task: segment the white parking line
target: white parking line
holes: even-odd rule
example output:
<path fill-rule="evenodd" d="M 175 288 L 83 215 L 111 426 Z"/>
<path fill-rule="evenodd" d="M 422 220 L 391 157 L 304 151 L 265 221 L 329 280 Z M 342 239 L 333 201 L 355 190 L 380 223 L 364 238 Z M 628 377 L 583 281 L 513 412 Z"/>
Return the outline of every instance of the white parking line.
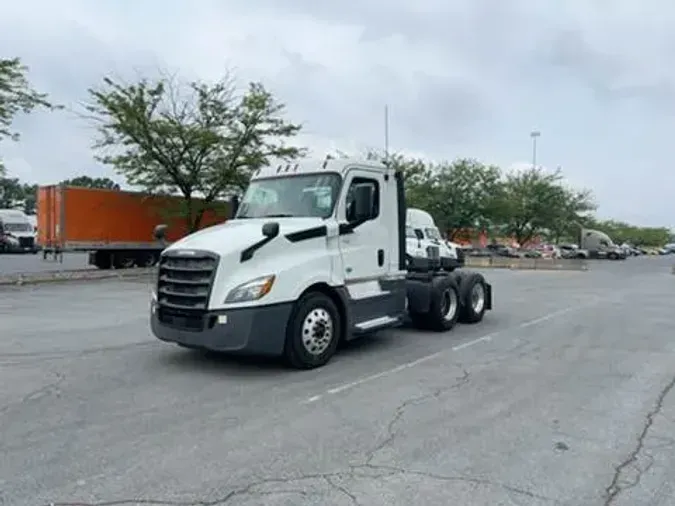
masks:
<path fill-rule="evenodd" d="M 489 342 L 496 336 L 517 330 L 526 328 L 537 325 L 578 310 L 585 309 L 598 303 L 602 300 L 600 298 L 582 305 L 572 306 L 558 310 L 537 318 L 529 320 L 515 326 L 494 332 L 444 350 L 439 351 L 425 356 L 410 362 L 402 364 L 391 369 L 355 380 L 329 389 L 323 393 L 315 395 L 301 402 L 301 404 L 310 404 L 318 401 L 329 395 L 334 395 L 345 391 L 377 379 L 391 375 L 414 367 L 439 357 L 451 351 L 456 352 L 473 346 L 482 342 Z"/>

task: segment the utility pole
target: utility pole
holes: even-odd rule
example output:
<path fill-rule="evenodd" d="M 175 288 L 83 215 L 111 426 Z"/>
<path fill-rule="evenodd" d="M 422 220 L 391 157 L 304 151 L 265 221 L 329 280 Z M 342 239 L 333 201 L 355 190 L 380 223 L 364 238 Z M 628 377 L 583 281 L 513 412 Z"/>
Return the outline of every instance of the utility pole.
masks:
<path fill-rule="evenodd" d="M 388 105 L 385 105 L 384 110 L 384 147 L 385 163 L 389 163 L 389 109 Z"/>
<path fill-rule="evenodd" d="M 541 136 L 540 132 L 535 130 L 530 133 L 530 137 L 532 138 L 532 168 L 535 169 L 537 168 L 537 139 Z"/>

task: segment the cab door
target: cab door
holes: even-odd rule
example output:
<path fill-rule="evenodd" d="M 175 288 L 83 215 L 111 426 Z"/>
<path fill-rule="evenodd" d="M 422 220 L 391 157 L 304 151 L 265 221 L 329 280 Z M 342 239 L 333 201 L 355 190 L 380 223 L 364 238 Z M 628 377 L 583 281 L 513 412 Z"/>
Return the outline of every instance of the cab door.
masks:
<path fill-rule="evenodd" d="M 348 190 L 343 192 L 338 208 L 338 221 L 340 225 L 339 249 L 342 257 L 343 275 L 346 283 L 351 284 L 377 279 L 383 276 L 388 272 L 389 253 L 389 236 L 390 232 L 385 225 L 382 215 L 382 202 L 386 202 L 386 196 L 387 186 L 384 180 L 385 175 L 381 172 L 369 170 L 365 168 L 352 168 L 347 173 L 343 186 Z M 356 186 L 370 186 L 373 197 L 373 204 L 370 219 L 355 226 L 353 199 Z"/>

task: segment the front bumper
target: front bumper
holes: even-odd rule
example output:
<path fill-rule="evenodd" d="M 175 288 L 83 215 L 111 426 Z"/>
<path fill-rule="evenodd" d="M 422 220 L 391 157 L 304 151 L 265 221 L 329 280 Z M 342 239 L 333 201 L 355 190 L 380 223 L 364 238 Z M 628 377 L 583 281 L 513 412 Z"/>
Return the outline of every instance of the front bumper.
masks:
<path fill-rule="evenodd" d="M 181 312 L 158 306 L 156 299 L 151 301 L 151 330 L 156 337 L 161 340 L 180 344 L 184 346 L 222 352 L 234 352 L 261 355 L 281 355 L 283 351 L 287 324 L 293 305 L 288 303 L 227 310 L 222 310 L 193 313 Z"/>

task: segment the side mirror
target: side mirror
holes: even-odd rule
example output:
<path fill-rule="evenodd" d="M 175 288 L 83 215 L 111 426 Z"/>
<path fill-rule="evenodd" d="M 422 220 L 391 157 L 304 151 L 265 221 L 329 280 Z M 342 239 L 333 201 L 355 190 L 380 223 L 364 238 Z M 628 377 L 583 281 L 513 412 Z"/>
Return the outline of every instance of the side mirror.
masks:
<path fill-rule="evenodd" d="M 414 231 L 418 242 L 418 248 L 421 248 L 422 246 L 422 241 L 424 237 L 424 236 L 423 232 L 419 229 L 415 229 Z"/>
<path fill-rule="evenodd" d="M 165 224 L 160 224 L 154 227 L 153 234 L 154 239 L 158 241 L 162 241 L 164 240 L 166 235 L 167 225 Z"/>
<path fill-rule="evenodd" d="M 368 220 L 371 216 L 372 212 L 374 197 L 371 185 L 366 184 L 356 186 L 354 193 L 354 215 L 355 221 L 359 222 Z"/>
<path fill-rule="evenodd" d="M 262 235 L 267 238 L 272 239 L 279 235 L 280 228 L 278 222 L 268 222 L 262 225 Z"/>

